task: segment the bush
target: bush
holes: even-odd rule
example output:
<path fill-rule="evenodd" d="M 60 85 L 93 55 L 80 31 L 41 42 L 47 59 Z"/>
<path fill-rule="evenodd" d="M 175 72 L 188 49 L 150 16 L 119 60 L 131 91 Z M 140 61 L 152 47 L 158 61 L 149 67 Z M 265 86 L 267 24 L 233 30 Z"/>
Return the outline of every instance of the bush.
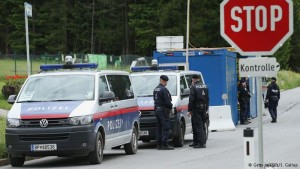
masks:
<path fill-rule="evenodd" d="M 8 96 L 13 94 L 16 95 L 18 94 L 21 88 L 21 87 L 26 79 L 27 79 L 27 76 L 16 75 L 14 76 L 5 76 L 5 81 L 4 79 L 5 84 L 2 88 L 2 93 L 7 100 Z"/>

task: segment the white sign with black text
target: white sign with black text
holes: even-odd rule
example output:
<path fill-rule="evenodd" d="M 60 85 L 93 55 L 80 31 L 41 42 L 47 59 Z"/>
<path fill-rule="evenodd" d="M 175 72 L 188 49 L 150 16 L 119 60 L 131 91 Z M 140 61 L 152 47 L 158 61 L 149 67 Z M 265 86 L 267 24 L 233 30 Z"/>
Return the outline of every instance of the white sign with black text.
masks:
<path fill-rule="evenodd" d="M 239 59 L 239 73 L 240 77 L 276 77 L 278 70 L 279 72 L 280 67 L 279 63 L 276 62 L 276 58 L 272 57 L 273 58 L 264 57 L 262 58 L 253 58 Z"/>

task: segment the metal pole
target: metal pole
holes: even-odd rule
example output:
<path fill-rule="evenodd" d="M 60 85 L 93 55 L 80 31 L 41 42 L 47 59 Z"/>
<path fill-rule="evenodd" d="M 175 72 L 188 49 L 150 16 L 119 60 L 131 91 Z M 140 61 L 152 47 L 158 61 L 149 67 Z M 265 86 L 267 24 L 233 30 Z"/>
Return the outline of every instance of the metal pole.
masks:
<path fill-rule="evenodd" d="M 29 53 L 29 42 L 28 27 L 28 16 L 26 14 L 25 12 L 25 23 L 26 37 L 26 45 L 27 59 L 27 73 L 29 77 L 31 71 L 30 70 L 31 67 Z"/>
<path fill-rule="evenodd" d="M 263 167 L 264 161 L 264 159 L 263 154 L 264 156 L 263 149 L 263 121 L 262 116 L 263 118 L 262 110 L 263 112 L 262 101 L 262 78 L 260 77 L 258 77 L 256 78 L 257 82 L 257 99 L 258 117 L 258 136 L 259 160 L 259 165 L 260 163 Z M 261 58 L 261 55 L 257 55 L 257 58 Z M 261 167 L 259 168 L 264 168 L 262 167 Z"/>
<path fill-rule="evenodd" d="M 190 0 L 187 0 L 187 23 L 186 38 L 186 69 L 184 70 L 189 70 L 189 64 L 188 57 L 189 41 L 189 21 L 190 5 Z"/>

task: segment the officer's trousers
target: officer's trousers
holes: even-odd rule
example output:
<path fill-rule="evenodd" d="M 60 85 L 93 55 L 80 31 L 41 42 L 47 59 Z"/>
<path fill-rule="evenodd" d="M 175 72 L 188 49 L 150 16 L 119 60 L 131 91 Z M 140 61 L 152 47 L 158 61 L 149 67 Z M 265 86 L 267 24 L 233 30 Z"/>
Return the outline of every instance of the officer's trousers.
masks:
<path fill-rule="evenodd" d="M 270 100 L 269 103 L 269 107 L 268 105 L 269 112 L 272 118 L 272 120 L 276 120 L 277 118 L 277 111 L 278 101 L 274 101 Z"/>
<path fill-rule="evenodd" d="M 247 102 L 246 98 L 241 98 L 243 99 L 239 99 L 240 109 L 240 123 L 243 124 L 244 124 L 246 120 L 247 106 Z"/>
<path fill-rule="evenodd" d="M 157 121 L 157 128 L 156 132 L 157 144 L 162 144 L 163 142 L 167 143 L 169 138 L 170 130 L 170 116 L 166 110 L 167 109 L 157 109 L 159 110 L 155 110 L 155 114 Z"/>
<path fill-rule="evenodd" d="M 193 137 L 193 142 L 197 144 L 204 145 L 202 144 L 206 144 L 206 135 L 204 131 L 203 122 L 203 120 L 206 120 L 204 119 L 202 119 L 201 113 L 205 113 L 203 112 L 198 111 L 200 110 L 194 110 L 192 111 L 192 115 L 191 119 L 192 121 Z"/>

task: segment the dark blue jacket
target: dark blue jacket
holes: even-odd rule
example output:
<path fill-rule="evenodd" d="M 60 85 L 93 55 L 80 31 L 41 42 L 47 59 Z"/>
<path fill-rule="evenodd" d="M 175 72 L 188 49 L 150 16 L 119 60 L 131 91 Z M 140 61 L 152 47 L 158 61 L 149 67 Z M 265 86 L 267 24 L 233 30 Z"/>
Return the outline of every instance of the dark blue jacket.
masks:
<path fill-rule="evenodd" d="M 280 98 L 280 90 L 278 86 L 275 82 L 273 82 L 269 84 L 267 90 L 266 98 L 264 99 L 271 101 L 278 101 Z"/>
<path fill-rule="evenodd" d="M 168 109 L 172 109 L 173 105 L 171 101 L 172 101 L 172 100 L 171 96 L 168 90 L 164 85 L 160 84 L 154 89 L 153 94 L 154 103 L 155 107 L 163 107 Z"/>
<path fill-rule="evenodd" d="M 206 85 L 201 83 L 198 81 L 196 81 L 190 88 L 189 102 L 188 107 L 188 111 L 193 111 L 191 110 L 195 109 L 200 106 L 204 105 L 205 110 L 203 111 L 207 111 L 209 107 L 209 94 L 208 89 Z"/>

